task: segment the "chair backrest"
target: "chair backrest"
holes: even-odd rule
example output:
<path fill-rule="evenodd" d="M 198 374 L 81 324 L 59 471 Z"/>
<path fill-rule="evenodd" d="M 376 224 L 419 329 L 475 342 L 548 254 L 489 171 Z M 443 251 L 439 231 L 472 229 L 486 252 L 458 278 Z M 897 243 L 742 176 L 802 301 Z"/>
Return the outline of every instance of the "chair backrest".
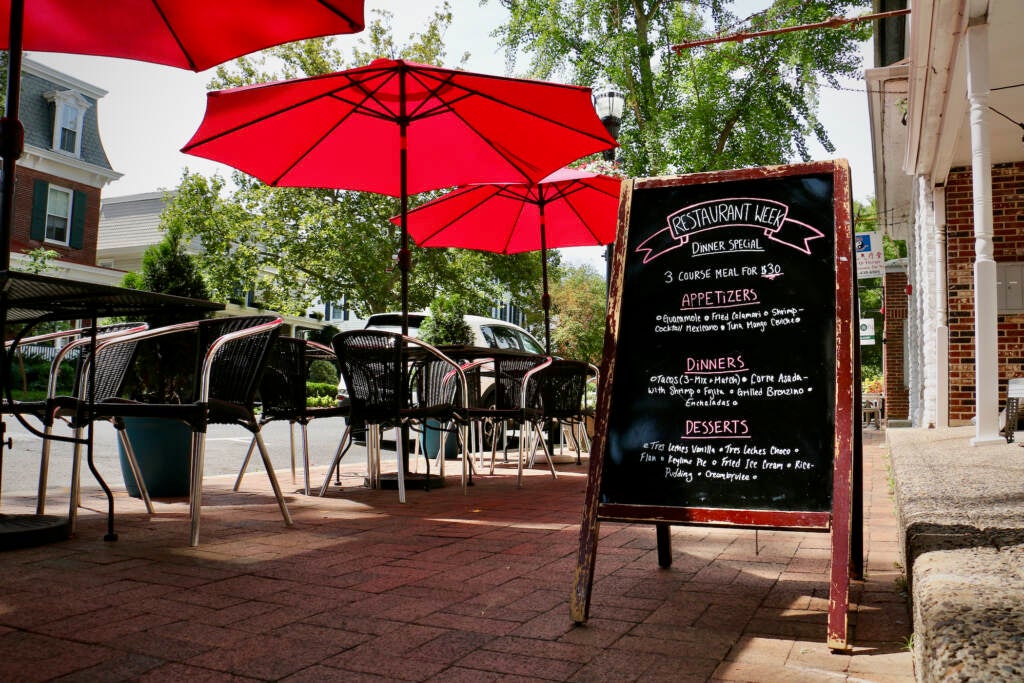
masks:
<path fill-rule="evenodd" d="M 306 340 L 290 337 L 279 337 L 270 348 L 263 376 L 259 388 L 259 394 L 264 420 L 270 418 L 296 420 L 302 417 L 306 409 L 306 384 L 310 359 L 307 349 L 308 344 Z"/>
<path fill-rule="evenodd" d="M 591 373 L 591 366 L 585 362 L 562 359 L 553 359 L 550 364 L 540 370 L 533 376 L 531 386 L 537 387 L 535 392 L 527 392 L 527 404 L 523 407 L 539 407 L 546 418 L 565 419 L 582 416 L 584 395 L 588 379 Z"/>
<path fill-rule="evenodd" d="M 96 399 L 131 398 L 145 403 L 166 404 L 173 403 L 188 404 L 200 401 L 203 383 L 208 387 L 210 399 L 241 406 L 251 406 L 260 381 L 268 349 L 279 331 L 277 316 L 249 316 L 212 319 L 166 326 L 127 336 L 99 346 L 96 356 Z M 224 343 L 225 336 L 265 325 L 264 330 Z"/>
<path fill-rule="evenodd" d="M 264 372 L 268 355 L 280 332 L 280 326 L 275 326 L 258 333 L 241 337 L 223 346 L 218 347 L 209 366 L 209 398 L 242 406 L 252 406 Z M 279 319 L 276 315 L 217 318 L 199 321 L 199 350 L 207 357 L 216 343 L 227 335 L 270 323 Z M 205 358 L 200 358 L 197 370 L 202 367 Z"/>
<path fill-rule="evenodd" d="M 523 380 L 527 373 L 548 360 L 546 356 L 515 354 L 503 354 L 499 352 L 493 356 L 494 386 L 494 407 L 499 410 L 514 410 L 520 408 L 523 385 Z"/>
<path fill-rule="evenodd" d="M 90 354 L 84 352 L 90 347 L 92 337 L 83 334 L 59 350 L 51 367 L 48 385 L 48 396 L 57 396 L 60 391 L 61 366 L 73 366 L 73 383 L 69 395 L 84 397 L 86 364 Z M 134 352 L 134 345 L 129 345 L 122 351 L 124 357 L 118 356 L 118 360 L 102 368 L 98 364 L 96 374 L 97 398 L 112 396 L 123 380 L 129 359 Z M 96 338 L 98 345 L 116 337 L 146 330 L 149 325 L 139 322 L 124 322 L 97 327 Z M 83 332 L 90 332 L 86 327 Z M 109 356 L 111 360 L 115 357 Z"/>
<path fill-rule="evenodd" d="M 270 348 L 265 368 L 259 387 L 259 399 L 262 406 L 264 420 L 270 417 L 290 419 L 299 416 L 305 404 L 305 385 L 304 340 L 288 337 L 279 337 Z"/>
<path fill-rule="evenodd" d="M 460 395 L 462 391 L 461 386 L 453 366 L 453 361 L 429 355 L 423 359 L 416 362 L 412 367 L 410 380 L 413 391 L 412 399 L 417 409 L 428 410 L 443 407 L 449 407 L 462 402 Z"/>
<path fill-rule="evenodd" d="M 341 373 L 347 387 L 353 418 L 360 418 L 372 423 L 382 423 L 397 419 L 405 403 L 407 395 L 403 388 L 407 373 L 402 360 L 403 339 L 400 334 L 377 330 L 356 330 L 337 334 L 332 341 Z"/>
<path fill-rule="evenodd" d="M 60 364 L 70 359 L 74 359 L 74 384 L 71 394 L 77 396 L 82 388 L 83 376 L 87 354 L 83 352 L 87 347 L 90 340 L 88 335 L 83 335 L 76 343 L 67 345 L 75 348 L 64 348 L 55 361 L 55 366 L 52 368 L 50 394 L 56 393 L 59 378 Z M 96 334 L 97 341 L 103 341 L 120 335 L 148 329 L 148 324 L 139 322 L 126 322 L 122 323 L 115 323 L 98 327 Z M 98 391 L 111 390 L 106 385 L 116 383 L 116 378 L 97 378 Z"/>

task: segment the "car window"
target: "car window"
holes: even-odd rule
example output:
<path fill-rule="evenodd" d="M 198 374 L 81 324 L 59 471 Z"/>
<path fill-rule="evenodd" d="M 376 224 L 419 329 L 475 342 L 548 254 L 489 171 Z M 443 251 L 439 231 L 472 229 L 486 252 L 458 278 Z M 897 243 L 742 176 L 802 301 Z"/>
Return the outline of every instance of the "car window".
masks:
<path fill-rule="evenodd" d="M 481 329 L 488 329 L 493 337 L 495 342 L 491 346 L 495 348 L 510 349 L 519 349 L 521 348 L 518 340 L 511 329 L 499 326 L 485 326 Z"/>
<path fill-rule="evenodd" d="M 402 322 L 400 314 L 374 314 L 369 317 L 366 324 L 365 329 L 372 329 L 400 333 L 402 329 Z M 410 314 L 408 318 L 409 335 L 415 337 L 419 337 L 419 328 L 425 316 L 417 314 Z"/>
<path fill-rule="evenodd" d="M 498 348 L 498 343 L 494 333 L 489 326 L 481 326 L 480 330 L 483 337 L 487 346 L 491 348 Z"/>
<path fill-rule="evenodd" d="M 516 334 L 520 341 L 521 347 L 526 351 L 537 354 L 545 354 L 544 349 L 529 335 L 520 331 L 516 330 Z"/>

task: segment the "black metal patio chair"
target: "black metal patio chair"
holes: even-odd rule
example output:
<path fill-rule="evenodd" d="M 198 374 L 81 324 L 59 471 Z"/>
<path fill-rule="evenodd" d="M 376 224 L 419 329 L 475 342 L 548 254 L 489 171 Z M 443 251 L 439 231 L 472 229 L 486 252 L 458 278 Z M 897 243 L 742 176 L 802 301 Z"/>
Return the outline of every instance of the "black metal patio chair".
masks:
<path fill-rule="evenodd" d="M 382 330 L 359 330 L 340 333 L 332 341 L 351 403 L 351 420 L 366 423 L 368 468 L 371 485 L 380 486 L 380 439 L 382 429 L 394 427 L 401 433 L 402 427 L 430 419 L 441 421 L 454 419 L 461 398 L 466 395 L 465 378 L 458 364 L 435 348 L 417 339 Z M 407 445 L 401 435 L 395 440 L 398 458 L 397 481 L 400 502 L 405 502 L 405 469 Z M 321 490 L 322 496 L 341 457 L 336 456 L 329 468 Z M 466 482 L 466 457 L 463 449 L 463 486 Z M 427 480 L 429 486 L 429 460 Z"/>
<path fill-rule="evenodd" d="M 557 433 L 561 435 L 563 426 L 569 426 L 569 434 L 577 453 L 577 464 L 581 463 L 582 444 L 577 435 L 578 428 L 585 420 L 584 398 L 587 384 L 592 374 L 597 371 L 595 367 L 582 361 L 559 359 L 552 360 L 528 372 L 524 379 L 521 403 L 523 419 L 530 438 L 521 439 L 529 444 L 527 450 L 527 465 L 532 468 L 538 445 L 542 446 L 553 477 L 557 477 L 553 459 L 553 451 L 545 438 L 543 426 L 552 422 L 556 427 Z M 521 484 L 521 468 L 518 478 Z"/>
<path fill-rule="evenodd" d="M 64 441 L 69 439 L 54 435 L 53 430 L 58 417 L 73 426 L 76 420 L 80 420 L 83 404 L 80 394 L 83 383 L 83 371 L 94 341 L 91 326 L 48 333 L 5 342 L 6 348 L 17 353 L 27 347 L 54 344 L 47 379 L 46 394 L 41 400 L 5 401 L 4 412 L 14 414 L 24 423 L 23 417 L 30 416 L 40 423 L 42 431 L 31 429 L 41 437 L 40 467 L 37 494 L 37 515 L 45 515 L 51 446 L 54 440 Z M 121 336 L 147 330 L 148 324 L 141 322 L 125 322 L 100 326 L 95 329 L 95 342 L 99 343 Z M 72 483 L 71 513 L 68 527 L 73 531 L 78 502 L 77 487 Z M 76 444 L 72 469 L 76 477 L 80 466 L 80 444 Z"/>
<path fill-rule="evenodd" d="M 350 416 L 350 407 L 347 403 L 330 406 L 308 406 L 307 389 L 311 365 L 316 361 L 326 361 L 337 367 L 337 359 L 332 349 L 312 341 L 289 337 L 279 337 L 272 346 L 267 364 L 260 384 L 259 399 L 261 410 L 259 421 L 261 427 L 273 421 L 287 421 L 289 425 L 292 476 L 295 477 L 296 457 L 294 426 L 300 426 L 303 464 L 303 486 L 306 496 L 310 493 L 308 424 L 315 419 Z M 238 490 L 257 444 L 254 434 L 233 489 Z M 351 430 L 347 424 L 335 454 L 339 461 L 351 445 Z"/>
<path fill-rule="evenodd" d="M 514 353 L 495 350 L 490 356 L 462 366 L 468 386 L 475 389 L 469 392 L 470 403 L 463 411 L 474 432 L 483 433 L 483 446 L 486 450 L 488 438 L 490 442 L 491 457 L 489 473 L 494 473 L 499 442 L 504 442 L 502 447 L 507 447 L 506 434 L 508 429 L 521 427 L 522 420 L 521 398 L 524 378 L 530 371 L 549 360 L 546 356 L 518 352 Z M 519 441 L 524 438 L 520 429 Z"/>
<path fill-rule="evenodd" d="M 94 359 L 97 379 L 95 407 L 88 413 L 87 419 L 107 419 L 113 422 L 135 474 L 143 500 L 148 499 L 145 484 L 137 470 L 137 461 L 130 441 L 124 434 L 124 417 L 156 417 L 181 421 L 192 429 L 189 476 L 190 546 L 198 546 L 202 498 L 202 486 L 206 427 L 210 424 L 235 424 L 245 427 L 254 435 L 284 521 L 289 527 L 292 522 L 267 452 L 254 411 L 255 396 L 271 345 L 278 335 L 281 319 L 275 315 L 219 318 L 172 325 L 125 336 L 99 344 Z M 144 391 L 156 388 L 155 394 Z"/>

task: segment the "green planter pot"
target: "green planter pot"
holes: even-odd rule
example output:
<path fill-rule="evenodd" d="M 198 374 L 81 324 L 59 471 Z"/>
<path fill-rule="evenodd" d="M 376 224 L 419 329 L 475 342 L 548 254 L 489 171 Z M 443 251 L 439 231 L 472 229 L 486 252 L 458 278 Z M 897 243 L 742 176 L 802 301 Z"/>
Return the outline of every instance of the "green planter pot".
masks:
<path fill-rule="evenodd" d="M 192 431 L 188 425 L 174 419 L 127 417 L 125 421 L 127 434 L 136 456 L 142 476 L 151 497 L 158 498 L 187 497 L 189 493 L 190 450 Z M 140 494 L 119 439 L 118 447 L 123 478 L 129 495 L 139 498 Z"/>
<path fill-rule="evenodd" d="M 421 448 L 424 454 L 431 459 L 436 457 L 440 448 L 442 434 L 445 431 L 437 420 L 427 419 L 424 433 L 420 436 L 421 442 Z M 457 429 L 449 428 L 445 443 L 445 460 L 457 460 L 459 457 Z"/>

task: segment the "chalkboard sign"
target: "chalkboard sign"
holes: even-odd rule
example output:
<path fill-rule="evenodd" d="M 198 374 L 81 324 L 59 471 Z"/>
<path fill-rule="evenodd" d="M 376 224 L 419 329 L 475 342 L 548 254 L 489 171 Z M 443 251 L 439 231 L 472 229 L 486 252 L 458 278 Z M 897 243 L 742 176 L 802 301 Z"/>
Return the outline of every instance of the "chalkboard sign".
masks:
<path fill-rule="evenodd" d="M 627 237 L 616 356 L 600 501 L 606 503 L 722 508 L 824 511 L 830 510 L 834 427 L 836 302 L 833 179 L 830 173 L 691 185 L 665 185 L 634 190 Z"/>
<path fill-rule="evenodd" d="M 586 617 L 598 520 L 645 521 L 659 524 L 659 556 L 668 557 L 666 523 L 692 523 L 828 530 L 846 539 L 833 554 L 833 565 L 847 566 L 849 557 L 853 413 L 853 262 L 848 167 L 837 161 L 624 182 L 609 301 L 609 315 L 587 502 L 581 534 L 580 566 L 573 618 Z M 840 630 L 845 644 L 845 612 Z"/>

